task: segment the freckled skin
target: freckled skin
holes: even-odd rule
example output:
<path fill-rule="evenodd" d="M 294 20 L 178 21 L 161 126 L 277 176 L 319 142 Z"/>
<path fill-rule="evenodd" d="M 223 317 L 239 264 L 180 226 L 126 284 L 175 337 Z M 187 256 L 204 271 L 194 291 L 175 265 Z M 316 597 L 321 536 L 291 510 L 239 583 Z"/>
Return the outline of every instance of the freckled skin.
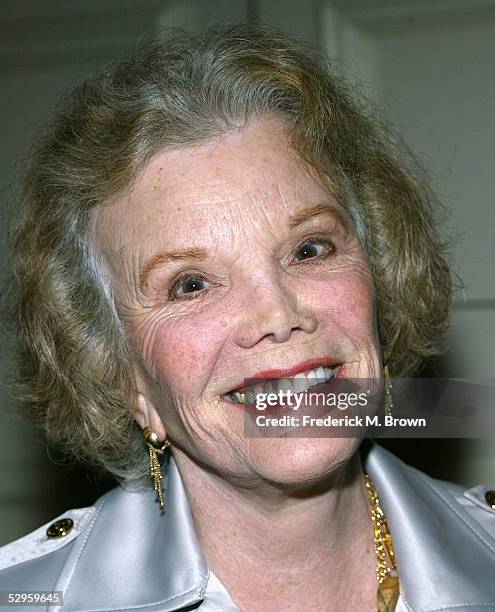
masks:
<path fill-rule="evenodd" d="M 259 370 L 289 367 L 312 358 L 332 355 L 345 365 L 348 377 L 375 377 L 381 375 L 380 352 L 374 318 L 374 291 L 367 258 L 356 236 L 347 233 L 335 219 L 322 214 L 290 230 L 287 219 L 296 212 L 323 203 L 339 209 L 337 201 L 317 184 L 288 145 L 282 124 L 274 118 L 259 120 L 207 144 L 162 152 L 150 160 L 130 194 L 96 210 L 95 238 L 109 266 L 121 316 L 130 342 L 137 352 L 135 368 L 140 398 L 136 419 L 142 425 L 150 422 L 160 436 L 169 435 L 180 469 L 186 471 L 194 464 L 204 466 L 234 486 L 255 487 L 260 494 L 281 485 L 302 487 L 326 477 L 353 455 L 360 441 L 353 439 L 249 439 L 244 436 L 243 409 L 220 400 L 222 395 Z M 155 269 L 141 288 L 138 277 L 146 261 L 161 251 L 205 247 L 210 253 L 206 261 L 176 261 Z M 185 299 L 185 293 L 170 295 L 172 283 L 187 271 L 201 276 L 203 284 L 194 299 Z M 324 254 L 297 261 L 295 255 L 305 243 L 322 245 Z"/>

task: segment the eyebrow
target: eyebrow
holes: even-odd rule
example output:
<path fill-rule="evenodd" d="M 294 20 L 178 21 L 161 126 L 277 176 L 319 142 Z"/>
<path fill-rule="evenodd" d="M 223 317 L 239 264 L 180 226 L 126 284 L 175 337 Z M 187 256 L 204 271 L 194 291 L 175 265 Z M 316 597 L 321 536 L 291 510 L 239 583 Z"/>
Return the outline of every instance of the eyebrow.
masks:
<path fill-rule="evenodd" d="M 350 228 L 347 220 L 341 212 L 329 204 L 319 204 L 302 210 L 301 210 L 291 216 L 289 220 L 289 228 L 292 229 L 305 222 L 306 221 L 323 214 L 334 217 L 347 230 Z"/>
<path fill-rule="evenodd" d="M 151 257 L 144 265 L 139 275 L 139 285 L 142 289 L 148 280 L 152 272 L 158 267 L 171 262 L 188 260 L 203 261 L 208 258 L 208 252 L 205 248 L 189 248 L 159 253 Z M 336 218 L 347 231 L 348 227 L 348 222 L 340 212 L 335 208 L 327 204 L 319 204 L 302 210 L 290 216 L 288 224 L 289 228 L 292 229 L 313 218 L 322 215 L 327 215 Z"/>
<path fill-rule="evenodd" d="M 178 250 L 159 253 L 150 258 L 145 264 L 139 275 L 139 282 L 141 289 L 145 285 L 152 271 L 156 268 L 164 264 L 175 261 L 191 260 L 202 261 L 207 259 L 208 253 L 206 249 L 202 248 L 189 248 Z"/>

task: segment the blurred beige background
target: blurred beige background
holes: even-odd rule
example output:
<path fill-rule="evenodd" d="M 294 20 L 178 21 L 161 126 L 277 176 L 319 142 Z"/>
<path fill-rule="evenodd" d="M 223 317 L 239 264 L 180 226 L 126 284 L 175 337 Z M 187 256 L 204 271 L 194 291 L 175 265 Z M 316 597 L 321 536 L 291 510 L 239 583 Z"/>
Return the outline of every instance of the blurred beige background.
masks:
<path fill-rule="evenodd" d="M 466 291 L 457 296 L 448 354 L 434 363 L 434 371 L 446 376 L 495 378 L 494 352 L 495 346 L 495 69 L 495 0 L 84 0 L 22 0 L 3 0 L 0 6 L 1 137 L 0 146 L 0 267 L 6 261 L 4 208 L 14 185 L 16 164 L 36 128 L 48 120 L 58 96 L 95 67 L 114 58 L 124 57 L 134 49 L 139 36 L 157 25 L 201 26 L 231 20 L 273 22 L 322 46 L 387 109 L 414 150 L 421 156 L 432 175 L 434 186 L 452 213 L 449 226 L 458 236 L 453 265 L 466 284 Z M 113 483 L 90 478 L 82 468 L 61 466 L 59 456 L 47 450 L 40 433 L 34 433 L 17 418 L 4 381 L 0 389 L 0 544 L 13 540 L 71 506 L 87 505 Z M 495 484 L 495 444 L 489 440 L 403 440 L 383 442 L 412 463 L 438 477 L 459 481 L 469 485 L 484 482 Z M 0 355 L 0 371 L 6 372 L 6 354 Z"/>

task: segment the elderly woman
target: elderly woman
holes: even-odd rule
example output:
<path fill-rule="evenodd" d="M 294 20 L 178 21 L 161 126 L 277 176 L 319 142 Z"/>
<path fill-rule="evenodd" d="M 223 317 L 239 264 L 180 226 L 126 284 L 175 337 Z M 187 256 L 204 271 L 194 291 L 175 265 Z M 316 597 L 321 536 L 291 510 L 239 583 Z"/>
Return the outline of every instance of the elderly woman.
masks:
<path fill-rule="evenodd" d="M 235 25 L 216 28 L 198 36 L 178 31 L 146 43 L 131 60 L 108 68 L 73 91 L 36 149 L 27 168 L 14 245 L 17 269 L 20 370 L 26 404 L 52 440 L 114 474 L 123 483 L 88 508 L 67 511 L 56 521 L 1 549 L 0 590 L 57 591 L 44 600 L 65 612 L 134 610 L 357 611 L 495 610 L 495 513 L 485 486 L 470 489 L 429 478 L 362 436 L 246 436 L 245 416 L 252 411 L 246 379 L 271 378 L 295 395 L 313 384 L 331 389 L 333 379 L 378 379 L 412 375 L 427 356 L 439 352 L 447 326 L 451 280 L 435 228 L 437 201 L 392 135 L 366 114 L 317 52 L 271 28 Z"/>

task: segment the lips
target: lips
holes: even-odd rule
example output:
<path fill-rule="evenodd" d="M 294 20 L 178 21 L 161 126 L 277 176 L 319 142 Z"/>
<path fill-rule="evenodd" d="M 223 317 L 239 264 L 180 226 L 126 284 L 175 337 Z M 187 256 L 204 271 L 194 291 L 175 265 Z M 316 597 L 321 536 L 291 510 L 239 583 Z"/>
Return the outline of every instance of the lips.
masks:
<path fill-rule="evenodd" d="M 246 379 L 244 383 L 234 388 L 221 397 L 226 401 L 239 404 L 250 404 L 255 402 L 257 394 L 268 394 L 284 392 L 294 394 L 303 392 L 312 387 L 325 383 L 329 383 L 340 373 L 341 365 L 336 360 L 329 357 L 323 357 L 302 362 L 290 368 L 265 370 L 261 371 Z"/>
<path fill-rule="evenodd" d="M 316 358 L 304 361 L 290 368 L 282 369 L 272 369 L 259 372 L 250 377 L 250 379 L 263 378 L 277 378 L 290 377 L 303 372 L 320 367 L 333 367 L 339 364 L 338 360 L 327 357 L 320 358 Z"/>

